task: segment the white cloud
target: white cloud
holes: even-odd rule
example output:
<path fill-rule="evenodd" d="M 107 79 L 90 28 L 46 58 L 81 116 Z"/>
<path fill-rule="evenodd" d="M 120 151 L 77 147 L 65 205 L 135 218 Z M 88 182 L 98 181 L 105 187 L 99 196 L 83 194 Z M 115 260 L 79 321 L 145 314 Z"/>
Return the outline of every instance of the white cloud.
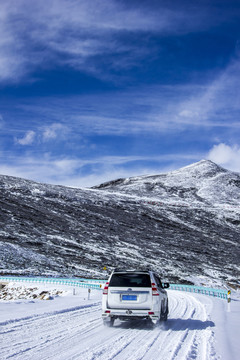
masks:
<path fill-rule="evenodd" d="M 0 2 L 0 50 L 1 54 L 0 61 L 0 81 L 17 81 L 32 71 L 35 67 L 49 66 L 47 59 L 54 60 L 54 64 L 67 64 L 78 69 L 84 67 L 84 71 L 100 73 L 99 63 L 91 63 L 87 60 L 93 55 L 100 55 L 112 53 L 119 54 L 124 54 L 125 66 L 136 63 L 134 59 L 138 59 L 142 56 L 138 46 L 128 45 L 115 34 L 130 32 L 146 31 L 162 33 L 185 33 L 209 26 L 210 22 L 210 17 L 204 8 L 198 11 L 190 7 L 186 10 L 170 8 L 159 4 L 157 11 L 149 6 L 139 5 L 134 7 L 125 5 L 119 1 L 113 0 L 93 0 L 89 1 L 61 0 L 38 1 L 26 0 L 10 0 Z M 113 67 L 123 66 L 123 62 L 113 58 Z M 130 55 L 126 62 L 127 51 Z M 216 19 L 211 19 L 211 26 Z M 142 43 L 141 51 L 144 52 Z"/>
<path fill-rule="evenodd" d="M 68 131 L 68 128 L 62 124 L 56 123 L 51 124 L 51 125 L 44 127 L 42 136 L 43 140 L 50 140 L 55 139 L 61 137 L 65 137 Z"/>
<path fill-rule="evenodd" d="M 237 57 L 210 83 L 200 86 L 196 84 L 180 85 L 157 86 L 138 88 L 132 88 L 126 92 L 108 93 L 95 95 L 91 94 L 71 96 L 66 96 L 63 103 L 61 97 L 51 97 L 33 100 L 30 104 L 26 102 L 21 107 L 25 112 L 24 116 L 32 112 L 40 124 L 41 117 L 51 119 L 53 124 L 41 129 L 44 133 L 43 137 L 45 141 L 63 136 L 70 130 L 76 135 L 111 134 L 116 135 L 150 133 L 170 133 L 174 131 L 196 131 L 196 129 L 213 128 L 221 128 L 225 131 L 232 132 L 240 128 L 239 116 L 240 112 L 240 88 L 238 82 L 240 70 L 240 61 Z M 61 124 L 58 123 L 61 118 Z"/>
<path fill-rule="evenodd" d="M 168 154 L 160 156 L 104 156 L 93 159 L 67 158 L 68 157 L 57 158 L 53 158 L 47 154 L 43 154 L 42 158 L 28 157 L 24 157 L 12 159 L 6 164 L 0 162 L 0 174 L 19 177 L 45 183 L 62 185 L 76 187 L 88 187 L 92 186 L 121 177 L 128 177 L 149 174 L 157 174 L 176 169 L 191 162 L 199 160 L 204 155 L 182 154 Z M 153 168 L 146 165 L 150 161 L 156 163 Z M 87 166 L 88 168 L 87 174 L 83 169 Z M 130 167 L 125 165 L 130 163 L 134 165 Z"/>
<path fill-rule="evenodd" d="M 235 171 L 240 172 L 240 146 L 236 145 L 230 146 L 225 144 L 225 143 L 221 143 L 217 145 L 214 145 L 212 149 L 209 151 L 208 155 L 208 159 L 231 170 Z"/>
<path fill-rule="evenodd" d="M 240 70 L 240 58 L 237 56 L 231 60 L 224 70 L 215 76 L 215 78 L 212 82 L 201 87 L 195 87 L 193 96 L 188 96 L 186 101 L 185 99 L 177 105 L 179 109 L 176 119 L 179 123 L 206 126 L 233 127 L 240 128 L 240 123 L 238 120 L 240 109 L 240 104 L 239 100 L 240 96 L 239 80 Z"/>
<path fill-rule="evenodd" d="M 148 132 L 165 132 L 188 129 L 201 128 L 217 128 L 240 129 L 239 117 L 240 111 L 240 104 L 239 100 L 240 96 L 239 78 L 240 72 L 240 58 L 235 57 L 223 71 L 215 75 L 214 80 L 210 82 L 200 86 L 196 84 L 168 86 L 156 86 L 140 89 L 132 89 L 124 94 L 117 94 L 118 100 L 124 109 L 126 113 L 132 114 L 127 118 L 121 118 L 122 109 L 115 109 L 113 104 L 111 109 L 112 113 L 102 116 L 100 110 L 97 115 L 82 116 L 80 113 L 73 116 L 73 124 L 75 119 L 84 127 L 84 120 L 87 120 L 88 130 L 98 133 L 117 133 L 122 134 Z M 114 98 L 111 103 L 115 103 Z"/>
<path fill-rule="evenodd" d="M 38 127 L 36 131 L 30 130 L 25 133 L 25 135 L 21 138 L 16 138 L 15 136 L 15 144 L 19 144 L 24 146 L 33 144 L 34 140 L 37 139 L 40 145 L 42 141 L 43 142 L 54 140 L 59 140 L 64 139 L 69 132 L 69 131 L 68 127 L 59 123 L 54 123 L 50 125 L 42 127 Z M 0 118 L 0 125 L 1 123 L 1 116 Z"/>
<path fill-rule="evenodd" d="M 3 117 L 0 113 L 0 129 L 2 127 L 4 123 Z"/>
<path fill-rule="evenodd" d="M 192 118 L 197 117 L 199 116 L 198 112 L 195 112 L 190 110 L 184 109 L 186 110 L 182 110 L 179 114 L 179 116 L 188 118 Z"/>
<path fill-rule="evenodd" d="M 15 139 L 15 142 L 21 145 L 31 145 L 34 141 L 36 134 L 34 131 L 30 130 L 28 131 L 27 132 L 24 137 L 19 139 Z"/>

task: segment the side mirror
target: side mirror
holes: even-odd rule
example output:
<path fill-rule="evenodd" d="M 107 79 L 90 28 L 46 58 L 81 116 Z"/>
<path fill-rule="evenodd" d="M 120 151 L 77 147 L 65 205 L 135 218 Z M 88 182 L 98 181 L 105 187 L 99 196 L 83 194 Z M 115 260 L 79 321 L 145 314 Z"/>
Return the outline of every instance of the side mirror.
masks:
<path fill-rule="evenodd" d="M 164 283 L 163 286 L 163 288 L 166 288 L 164 289 L 169 288 L 170 284 L 168 283 Z"/>

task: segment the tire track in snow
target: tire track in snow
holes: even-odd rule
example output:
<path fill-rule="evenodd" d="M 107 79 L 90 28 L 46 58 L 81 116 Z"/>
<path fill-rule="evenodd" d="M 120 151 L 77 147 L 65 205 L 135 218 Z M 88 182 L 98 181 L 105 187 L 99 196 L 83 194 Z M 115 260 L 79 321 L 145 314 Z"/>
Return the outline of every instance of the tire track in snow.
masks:
<path fill-rule="evenodd" d="M 3 359 L 9 359 L 26 360 L 31 359 L 38 360 L 48 360 L 52 359 L 61 360 L 126 360 L 150 360 L 154 359 L 189 360 L 214 360 L 216 356 L 212 345 L 213 333 L 211 329 L 212 323 L 208 320 L 204 305 L 192 295 L 184 293 L 169 291 L 169 304 L 170 310 L 169 319 L 166 323 L 162 323 L 154 328 L 149 327 L 145 321 L 121 322 L 117 320 L 113 328 L 107 328 L 103 326 L 101 318 L 101 306 L 99 302 L 83 307 L 77 307 L 23 319 L 17 322 L 7 323 L 2 326 L 5 339 L 2 351 Z"/>
<path fill-rule="evenodd" d="M 41 351 L 57 343 L 59 348 L 59 346 L 66 337 L 69 340 L 74 332 L 79 334 L 80 328 L 82 333 L 87 332 L 87 328 L 95 327 L 94 323 L 98 321 L 101 326 L 101 322 L 99 319 L 99 312 L 101 308 L 100 302 L 99 302 L 88 305 L 65 309 L 60 311 L 55 311 L 37 316 L 27 317 L 11 324 L 7 323 L 3 332 L 2 333 L 2 340 L 7 339 L 2 343 L 4 344 L 1 348 L 1 353 L 5 359 L 17 357 L 20 358 L 21 354 L 24 354 L 21 359 L 36 358 L 38 350 Z M 88 320 L 81 324 L 79 319 L 87 318 Z M 43 352 L 39 358 L 44 358 L 44 352 Z M 12 347 L 9 350 L 9 341 Z"/>
<path fill-rule="evenodd" d="M 202 358 L 207 359 L 207 357 L 195 356 L 191 351 L 194 345 L 195 354 L 200 350 L 198 339 L 200 337 L 196 335 L 197 330 L 201 331 L 200 340 L 202 340 L 202 334 L 205 330 L 206 318 L 206 314 L 204 306 L 193 297 L 185 294 L 177 293 L 173 293 L 171 297 L 173 304 L 170 316 L 169 324 L 163 325 L 153 330 L 147 328 L 141 323 L 136 323 L 129 326 L 125 323 L 116 326 L 112 329 L 108 329 L 109 339 L 91 349 L 91 347 L 86 351 L 80 353 L 71 359 L 88 359 L 92 360 L 99 359 L 146 359 L 154 359 L 152 358 L 164 359 L 168 358 L 177 359 L 192 359 Z M 112 332 L 118 329 L 118 337 Z M 127 334 L 122 334 L 128 326 L 128 330 Z M 114 343 L 114 350 L 112 348 Z"/>
<path fill-rule="evenodd" d="M 2 322 L 0 322 L 0 326 L 9 325 L 13 323 L 19 323 L 28 321 L 33 321 L 37 318 L 38 319 L 49 318 L 49 316 L 52 316 L 62 314 L 67 312 L 68 313 L 81 310 L 81 308 L 84 312 L 87 308 L 90 308 L 101 303 L 97 302 L 95 303 L 88 304 L 86 305 L 76 306 L 71 308 L 67 308 L 62 310 L 47 312 L 46 312 L 42 314 L 33 315 L 25 317 L 14 319 L 9 320 Z"/>
<path fill-rule="evenodd" d="M 172 356 L 168 358 L 172 360 L 179 359 L 212 359 L 216 358 L 209 355 L 208 343 L 206 339 L 210 341 L 210 338 L 213 337 L 213 332 L 208 328 L 214 324 L 207 320 L 206 310 L 203 304 L 194 297 L 190 295 L 184 296 L 186 294 L 182 294 L 174 299 L 178 302 L 178 305 L 181 300 L 181 298 L 185 300 L 186 307 L 182 315 L 182 318 L 177 320 L 171 327 L 173 331 L 177 331 L 179 333 L 178 338 L 176 342 L 176 346 L 172 348 Z M 170 322 L 171 325 L 171 319 Z"/>

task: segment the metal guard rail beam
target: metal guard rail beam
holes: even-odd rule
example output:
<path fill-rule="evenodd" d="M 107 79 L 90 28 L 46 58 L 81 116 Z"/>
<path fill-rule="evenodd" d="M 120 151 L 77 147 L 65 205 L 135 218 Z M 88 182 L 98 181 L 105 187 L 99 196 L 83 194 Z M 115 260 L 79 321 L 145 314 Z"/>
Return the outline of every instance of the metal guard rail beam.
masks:
<path fill-rule="evenodd" d="M 11 282 L 9 281 L 20 282 L 25 282 L 43 284 L 45 283 L 59 285 L 65 285 L 77 287 L 87 288 L 98 289 L 98 290 L 102 288 L 102 284 L 103 284 L 107 281 L 105 280 L 96 280 L 92 282 L 91 280 L 85 279 L 77 279 L 55 278 L 49 278 L 27 277 L 7 276 L 0 276 L 0 281 L 4 281 Z"/>
<path fill-rule="evenodd" d="M 0 281 L 7 281 L 24 282 L 44 284 L 44 283 L 60 285 L 65 285 L 86 288 L 99 289 L 103 288 L 103 284 L 105 284 L 107 280 L 94 279 L 74 278 L 70 279 L 62 278 L 55 278 L 33 277 L 29 277 L 7 276 L 0 276 Z M 231 291 L 220 289 L 216 289 L 197 286 L 180 284 L 170 284 L 170 289 L 173 290 L 184 291 L 193 293 L 197 293 L 206 295 L 216 297 L 223 299 L 228 299 Z"/>
<path fill-rule="evenodd" d="M 218 289 L 216 289 L 204 287 L 190 285 L 178 284 L 170 284 L 170 289 L 175 290 L 184 291 L 193 293 L 197 293 L 206 295 L 220 298 L 224 299 L 228 299 L 228 295 L 230 294 L 228 290 Z"/>

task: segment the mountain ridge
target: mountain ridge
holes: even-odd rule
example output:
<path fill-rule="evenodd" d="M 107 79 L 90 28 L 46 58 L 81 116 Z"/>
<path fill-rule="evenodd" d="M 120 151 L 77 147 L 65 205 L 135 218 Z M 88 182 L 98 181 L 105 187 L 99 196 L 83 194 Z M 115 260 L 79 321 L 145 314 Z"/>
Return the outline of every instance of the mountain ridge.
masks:
<path fill-rule="evenodd" d="M 133 180 L 141 178 L 144 179 L 153 178 L 157 178 L 173 174 L 177 174 L 185 170 L 192 169 L 192 168 L 195 170 L 200 167 L 204 168 L 205 167 L 209 173 L 211 169 L 215 171 L 216 172 L 224 172 L 224 173 L 228 172 L 235 173 L 220 166 L 210 160 L 207 160 L 203 159 L 198 162 L 185 166 L 179 169 L 170 171 L 166 173 L 157 174 L 153 175 L 147 175 L 135 176 L 128 178 L 119 178 L 115 180 L 105 182 L 101 184 L 91 187 L 94 188 L 103 187 L 106 185 L 113 183 L 118 183 L 116 184 L 123 182 L 127 180 Z"/>
<path fill-rule="evenodd" d="M 104 188 L 78 189 L 55 185 L 43 184 L 5 175 L 0 176 L 0 201 L 1 205 L 0 222 L 0 273 L 33 275 L 106 277 L 105 265 L 110 270 L 115 267 L 133 267 L 144 266 L 153 268 L 172 282 L 195 282 L 195 278 L 237 285 L 239 276 L 240 175 L 221 168 L 209 161 L 203 161 L 166 174 L 136 177 L 113 183 Z"/>
<path fill-rule="evenodd" d="M 191 200 L 197 201 L 216 203 L 221 200 L 222 202 L 230 201 L 232 205 L 239 204 L 240 198 L 240 194 L 234 193 L 235 197 L 233 197 L 229 188 L 225 196 L 221 196 L 215 188 L 219 188 L 222 182 L 227 189 L 232 183 L 232 187 L 236 187 L 240 189 L 240 174 L 225 169 L 208 160 L 201 160 L 201 161 L 187 166 L 177 170 L 172 171 L 168 173 L 157 175 L 147 175 L 122 179 L 118 179 L 111 182 L 107 182 L 94 187 L 94 189 L 122 192 L 128 194 L 134 194 L 139 196 L 150 195 L 158 197 L 162 200 L 167 197 L 170 198 L 178 195 L 182 199 L 181 193 L 183 193 L 185 189 L 191 192 L 195 191 L 195 199 L 191 198 Z M 167 187 L 172 189 L 168 191 Z"/>

